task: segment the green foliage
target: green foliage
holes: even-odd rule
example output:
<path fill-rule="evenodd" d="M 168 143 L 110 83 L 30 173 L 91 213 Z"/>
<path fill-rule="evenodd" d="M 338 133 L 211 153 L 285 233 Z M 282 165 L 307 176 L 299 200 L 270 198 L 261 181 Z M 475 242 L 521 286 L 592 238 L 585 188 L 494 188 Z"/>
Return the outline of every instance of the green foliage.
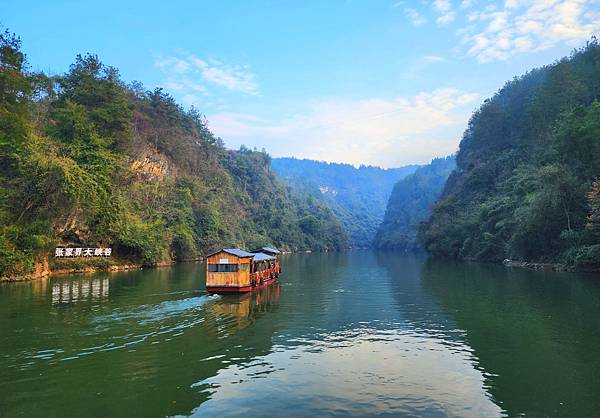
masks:
<path fill-rule="evenodd" d="M 600 96 L 600 46 L 595 40 L 582 49 L 575 51 L 571 57 L 512 80 L 492 98 L 486 101 L 472 117 L 466 130 L 457 155 L 457 170 L 451 174 L 429 220 L 419 228 L 419 236 L 427 250 L 439 256 L 497 261 L 507 258 L 532 261 L 561 262 L 587 268 L 593 264 L 599 237 L 595 234 L 597 218 L 595 213 L 597 193 L 593 182 L 600 172 L 600 104 L 597 100 Z"/>
<path fill-rule="evenodd" d="M 600 244 L 597 244 L 589 246 L 584 246 L 579 249 L 574 262 L 575 266 L 581 269 L 592 270 L 596 270 L 600 269 Z"/>
<path fill-rule="evenodd" d="M 134 214 L 126 213 L 121 216 L 114 229 L 115 249 L 118 254 L 134 257 L 141 260 L 145 265 L 151 265 L 168 258 L 168 243 L 165 239 L 165 225 L 159 220 L 152 222 L 146 222 Z"/>
<path fill-rule="evenodd" d="M 70 66 L 70 71 L 64 76 L 58 78 L 58 83 L 61 88 L 59 98 L 54 104 L 59 108 L 66 107 L 68 102 L 79 104 L 88 119 L 92 123 L 97 134 L 108 142 L 115 143 L 127 142 L 128 132 L 131 122 L 132 113 L 134 106 L 130 99 L 130 94 L 119 77 L 118 70 L 113 67 L 103 65 L 97 56 L 88 54 L 84 56 L 78 55 L 74 64 Z"/>
<path fill-rule="evenodd" d="M 87 259 L 75 258 L 72 259 L 68 258 L 53 258 L 49 260 L 49 266 L 51 270 L 84 270 L 89 267 L 99 270 L 108 270 L 112 266 L 117 264 L 115 261 L 109 258 L 91 258 Z"/>
<path fill-rule="evenodd" d="M 398 249 L 404 251 L 419 250 L 420 246 L 416 236 L 417 225 L 430 215 L 432 208 L 440 194 L 448 176 L 455 167 L 455 157 L 433 159 L 430 164 L 419 168 L 412 174 L 399 181 L 393 188 L 387 207 L 384 219 L 375 238 L 374 245 L 378 248 Z"/>
<path fill-rule="evenodd" d="M 600 240 L 600 177 L 593 182 L 590 192 L 588 192 L 587 197 L 589 205 L 590 210 L 587 219 L 586 230 L 590 232 L 594 239 Z"/>
<path fill-rule="evenodd" d="M 0 34 L 0 173 L 9 178 L 18 175 L 18 163 L 23 157 L 25 142 L 29 132 L 28 114 L 30 107 L 30 98 L 33 91 L 32 80 L 24 73 L 27 63 L 24 54 L 20 51 L 21 43 L 20 39 L 6 31 Z"/>
<path fill-rule="evenodd" d="M 347 246 L 347 238 L 340 224 L 329 208 L 322 202 L 314 199 L 307 193 L 295 186 L 285 187 L 270 169 L 272 159 L 264 152 L 251 151 L 244 147 L 238 151 L 229 153 L 226 159 L 226 165 L 234 180 L 234 188 L 239 190 L 248 208 L 247 214 L 251 221 L 248 229 L 255 231 L 248 246 L 258 246 L 266 240 L 275 246 L 294 251 L 303 250 L 337 250 Z"/>
<path fill-rule="evenodd" d="M 53 245 L 76 246 L 112 246 L 115 255 L 152 265 L 164 260 L 194 258 L 219 246 L 246 246 L 271 245 L 294 250 L 317 250 L 338 249 L 347 245 L 346 236 L 330 210 L 299 191 L 285 187 L 270 170 L 271 159 L 266 153 L 247 150 L 231 151 L 224 148 L 222 140 L 211 133 L 203 116 L 195 109 L 185 110 L 160 89 L 146 91 L 138 82 L 127 86 L 122 82 L 116 69 L 105 65 L 94 55 L 79 56 L 66 74 L 52 79 L 28 72 L 18 37 L 5 32 L 0 40 L 0 276 L 28 273 L 34 269 L 35 263 L 48 256 Z M 300 227 L 311 217 L 318 220 L 319 228 Z"/>

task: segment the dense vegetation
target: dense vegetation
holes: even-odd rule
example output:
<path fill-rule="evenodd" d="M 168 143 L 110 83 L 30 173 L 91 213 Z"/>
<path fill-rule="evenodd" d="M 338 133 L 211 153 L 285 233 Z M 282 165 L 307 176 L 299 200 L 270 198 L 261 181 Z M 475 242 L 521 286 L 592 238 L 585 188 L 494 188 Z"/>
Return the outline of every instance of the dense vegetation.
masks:
<path fill-rule="evenodd" d="M 288 184 L 299 188 L 327 204 L 341 222 L 350 239 L 351 245 L 355 248 L 363 248 L 371 246 L 377 230 L 383 219 L 386 205 L 392 189 L 397 181 L 415 171 L 418 166 L 412 165 L 399 168 L 386 169 L 370 166 L 361 166 L 357 168 L 348 164 L 329 163 L 310 160 L 301 160 L 293 158 L 275 158 L 272 162 L 272 169 Z"/>
<path fill-rule="evenodd" d="M 427 250 L 438 256 L 497 261 L 506 258 L 531 261 L 558 262 L 583 268 L 600 268 L 600 101 L 600 44 L 594 39 L 583 48 L 553 64 L 530 72 L 509 82 L 474 113 L 462 140 L 457 157 L 457 168 L 451 175 L 429 221 L 419 231 Z"/>
<path fill-rule="evenodd" d="M 321 202 L 281 183 L 270 169 L 271 159 L 267 154 L 246 149 L 230 152 L 209 130 L 203 117 L 194 109 L 186 111 L 160 89 L 148 92 L 138 83 L 124 84 L 115 68 L 104 65 L 93 55 L 79 56 L 66 74 L 54 77 L 30 72 L 18 38 L 7 32 L 0 34 L 0 277 L 30 273 L 38 262 L 47 257 L 55 245 L 111 246 L 116 256 L 152 264 L 163 260 L 192 258 L 218 246 L 238 246 L 273 245 L 286 249 L 336 249 L 346 246 L 346 236 L 332 212 Z"/>
<path fill-rule="evenodd" d="M 455 167 L 455 157 L 451 157 L 433 159 L 430 164 L 420 167 L 412 174 L 400 180 L 394 187 L 388 202 L 383 222 L 380 226 L 374 241 L 374 246 L 378 248 L 392 249 L 406 251 L 421 250 L 421 245 L 417 238 L 417 228 L 420 223 L 428 218 L 434 205 L 440 194 L 449 175 Z"/>

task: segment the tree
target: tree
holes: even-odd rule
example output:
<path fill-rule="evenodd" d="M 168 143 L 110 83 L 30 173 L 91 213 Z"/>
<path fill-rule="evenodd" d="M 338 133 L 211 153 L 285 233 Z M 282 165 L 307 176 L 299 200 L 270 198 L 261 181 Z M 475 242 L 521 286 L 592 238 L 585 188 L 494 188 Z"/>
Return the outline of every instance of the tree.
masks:
<path fill-rule="evenodd" d="M 588 192 L 587 197 L 589 205 L 590 210 L 587 219 L 586 229 L 591 232 L 594 238 L 600 243 L 600 178 L 597 178 L 594 182 L 590 191 Z"/>
<path fill-rule="evenodd" d="M 25 55 L 20 51 L 21 43 L 20 39 L 6 30 L 4 33 L 0 33 L 0 172 L 6 176 L 15 176 L 19 161 L 23 158 L 25 144 L 30 128 L 29 113 L 32 84 L 26 72 L 27 65 Z"/>

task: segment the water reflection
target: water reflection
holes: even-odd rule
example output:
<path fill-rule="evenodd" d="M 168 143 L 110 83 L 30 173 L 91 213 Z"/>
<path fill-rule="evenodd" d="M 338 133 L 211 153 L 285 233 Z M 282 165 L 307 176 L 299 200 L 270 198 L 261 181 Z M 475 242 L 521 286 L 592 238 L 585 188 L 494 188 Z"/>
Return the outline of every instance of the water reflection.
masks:
<path fill-rule="evenodd" d="M 53 280 L 52 287 L 52 304 L 71 303 L 75 303 L 83 301 L 106 299 L 109 297 L 110 282 L 108 277 L 90 277 L 74 280 L 66 278 Z"/>
<path fill-rule="evenodd" d="M 484 389 L 484 379 L 470 348 L 454 325 L 420 284 L 421 260 L 415 258 L 380 260 L 371 252 L 315 254 L 287 259 L 280 309 L 285 315 L 285 326 L 274 336 L 272 352 L 243 363 L 232 362 L 213 376 L 198 382 L 194 387 L 203 388 L 210 396 L 194 410 L 192 416 L 277 416 L 283 411 L 292 416 L 370 416 L 379 415 L 402 416 L 499 416 L 501 411 Z M 269 317 L 267 324 L 281 319 Z"/>
<path fill-rule="evenodd" d="M 495 401 L 511 416 L 595 416 L 600 408 L 600 379 L 600 363 L 598 359 L 600 343 L 600 283 L 595 278 L 578 275 L 511 270 L 499 266 L 470 263 L 453 263 L 430 260 L 423 265 L 421 282 L 424 289 L 431 294 L 447 314 L 465 333 L 464 337 L 479 360 L 478 366 L 485 377 L 485 386 Z"/>
<path fill-rule="evenodd" d="M 281 288 L 279 283 L 275 283 L 256 291 L 237 295 L 224 295 L 216 302 L 207 307 L 208 313 L 207 318 L 212 319 L 206 322 L 207 329 L 214 334 L 228 335 L 246 328 L 254 323 L 260 315 L 272 311 L 276 309 L 280 298 Z M 227 333 L 223 334 L 223 328 L 219 326 L 223 321 L 227 321 Z"/>

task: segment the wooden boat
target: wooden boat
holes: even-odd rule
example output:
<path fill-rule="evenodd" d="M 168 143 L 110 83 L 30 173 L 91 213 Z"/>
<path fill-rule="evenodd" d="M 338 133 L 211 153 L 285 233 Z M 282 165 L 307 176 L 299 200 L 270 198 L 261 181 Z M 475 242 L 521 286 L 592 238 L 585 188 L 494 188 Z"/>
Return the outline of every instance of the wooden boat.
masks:
<path fill-rule="evenodd" d="M 206 257 L 206 290 L 210 293 L 230 293 L 249 292 L 267 285 L 277 280 L 280 273 L 280 267 L 278 257 L 280 252 L 276 249 L 268 247 L 262 247 L 251 252 L 236 248 L 222 249 Z"/>

